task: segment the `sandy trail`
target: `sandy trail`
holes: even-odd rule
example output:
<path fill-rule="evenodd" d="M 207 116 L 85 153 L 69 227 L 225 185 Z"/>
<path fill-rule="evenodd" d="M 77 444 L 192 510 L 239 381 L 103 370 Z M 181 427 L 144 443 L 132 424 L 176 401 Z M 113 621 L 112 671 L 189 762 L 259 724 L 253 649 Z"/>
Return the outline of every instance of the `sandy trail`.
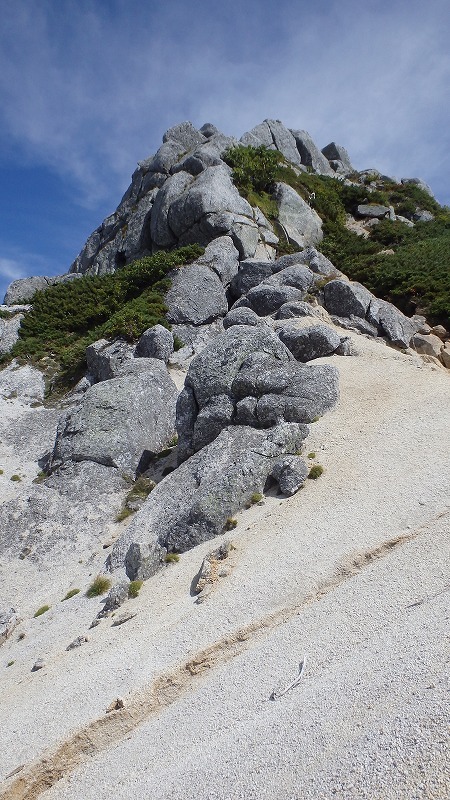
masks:
<path fill-rule="evenodd" d="M 158 798 L 210 797 L 329 798 L 332 784 L 338 797 L 444 797 L 445 775 L 439 703 L 443 665 L 442 628 L 445 617 L 445 560 L 448 555 L 450 455 L 449 373 L 361 337 L 355 337 L 360 356 L 335 360 L 341 372 L 341 401 L 337 409 L 312 426 L 306 447 L 325 468 L 325 474 L 289 501 L 273 498 L 239 516 L 233 570 L 204 605 L 196 606 L 189 592 L 190 583 L 211 543 L 184 554 L 179 564 L 148 581 L 135 604 L 136 618 L 116 630 L 107 622 L 92 631 L 88 644 L 67 654 L 64 649 L 71 639 L 85 632 L 94 614 L 89 601 L 81 599 L 69 609 L 57 609 L 46 622 L 33 621 L 26 642 L 9 641 L 2 649 L 2 660 L 18 659 L 13 671 L 8 669 L 2 695 L 3 777 L 23 763 L 24 769 L 5 783 L 4 798 L 35 797 L 45 788 L 41 757 L 46 748 L 50 766 L 53 751 L 71 742 L 77 730 L 116 728 L 101 746 L 75 753 L 45 798 L 107 798 L 112 790 L 120 798 L 147 792 Z M 139 701 L 139 691 L 148 699 L 157 676 L 181 675 L 188 681 L 158 712 Z M 308 668 L 301 686 L 277 703 L 264 703 L 277 680 L 293 677 L 301 656 L 308 651 Z M 221 658 L 193 675 L 186 665 L 218 641 Z M 125 698 L 125 711 L 104 717 L 107 705 L 118 695 Z M 47 669 L 30 675 L 31 664 L 44 652 Z M 393 773 L 391 794 L 383 794 L 382 771 Z M 407 743 L 415 736 L 420 745 L 409 767 Z M 20 778 L 27 776 L 31 794 L 20 794 Z M 356 563 L 357 575 L 342 569 L 342 563 Z M 252 636 L 241 641 L 237 632 L 248 627 Z M 383 558 L 364 560 L 371 551 L 382 552 Z M 389 540 L 399 541 L 395 547 L 379 550 Z M 436 691 L 425 689 L 432 673 Z M 418 780 L 422 761 L 425 777 Z"/>

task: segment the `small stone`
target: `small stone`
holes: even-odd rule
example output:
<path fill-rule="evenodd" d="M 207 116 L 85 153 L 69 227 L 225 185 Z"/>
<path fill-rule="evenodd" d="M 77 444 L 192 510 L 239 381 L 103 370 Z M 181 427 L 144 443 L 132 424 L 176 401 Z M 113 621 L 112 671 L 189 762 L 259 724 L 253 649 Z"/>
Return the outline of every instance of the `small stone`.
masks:
<path fill-rule="evenodd" d="M 124 699 L 119 697 L 112 701 L 112 702 L 108 707 L 106 710 L 106 713 L 110 713 L 117 710 L 122 710 L 124 707 Z"/>
<path fill-rule="evenodd" d="M 88 637 L 84 636 L 80 636 L 75 639 L 67 646 L 66 650 L 69 651 L 76 648 L 89 641 Z"/>
<path fill-rule="evenodd" d="M 45 662 L 43 658 L 41 658 L 37 660 L 33 666 L 31 671 L 34 672 L 38 671 L 46 666 Z"/>
<path fill-rule="evenodd" d="M 129 621 L 136 616 L 136 613 L 129 612 L 125 612 L 125 613 L 116 618 L 112 624 L 113 627 L 119 626 Z"/>
<path fill-rule="evenodd" d="M 437 325 L 431 328 L 431 334 L 432 334 L 438 337 L 443 341 L 444 341 L 449 338 L 449 333 L 444 326 L 440 325 Z"/>

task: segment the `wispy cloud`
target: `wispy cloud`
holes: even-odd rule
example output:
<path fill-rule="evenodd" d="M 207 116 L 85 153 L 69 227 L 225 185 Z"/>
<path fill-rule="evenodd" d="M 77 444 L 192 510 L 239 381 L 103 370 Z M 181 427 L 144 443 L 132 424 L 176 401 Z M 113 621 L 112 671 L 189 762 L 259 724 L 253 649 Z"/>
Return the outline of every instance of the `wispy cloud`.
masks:
<path fill-rule="evenodd" d="M 4 141 L 19 144 L 26 157 L 46 163 L 76 185 L 84 202 L 93 206 L 107 195 L 117 197 L 125 186 L 136 161 L 157 150 L 164 129 L 186 118 L 200 125 L 208 119 L 230 134 L 239 135 L 267 117 L 280 118 L 290 126 L 308 128 L 320 146 L 334 138 L 346 146 L 357 167 L 376 166 L 389 173 L 419 174 L 436 186 L 449 171 L 445 94 L 450 84 L 449 30 L 450 10 L 446 0 L 378 2 L 376 6 L 363 6 L 355 0 L 318 0 L 314 5 L 304 0 L 280 0 L 275 7 L 269 0 L 248 0 L 240 5 L 226 0 L 219 5 L 201 0 L 168 0 L 164 3 L 142 3 L 137 0 L 41 0 L 39 4 L 18 0 L 3 7 L 0 37 L 0 91 Z"/>
<path fill-rule="evenodd" d="M 0 257 L 0 280 L 7 282 L 10 282 L 26 276 L 27 271 L 23 263 L 7 258 Z"/>

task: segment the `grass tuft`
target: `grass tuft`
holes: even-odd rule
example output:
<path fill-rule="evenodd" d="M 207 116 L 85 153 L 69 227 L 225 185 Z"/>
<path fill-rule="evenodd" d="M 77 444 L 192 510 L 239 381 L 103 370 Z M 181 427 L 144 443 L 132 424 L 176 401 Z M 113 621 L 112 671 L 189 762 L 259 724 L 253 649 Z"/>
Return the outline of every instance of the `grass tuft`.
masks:
<path fill-rule="evenodd" d="M 86 592 L 86 596 L 89 598 L 93 598 L 105 594 L 111 587 L 111 580 L 105 576 L 98 575 L 89 587 Z"/>
<path fill-rule="evenodd" d="M 141 588 L 143 584 L 143 580 L 134 580 L 130 582 L 128 589 L 128 597 L 131 598 L 137 598 L 139 594 Z"/>
<path fill-rule="evenodd" d="M 167 553 L 165 557 L 165 562 L 169 564 L 171 563 L 175 563 L 179 562 L 180 558 L 180 557 L 178 553 Z"/>
<path fill-rule="evenodd" d="M 315 480 L 317 479 L 323 474 L 324 470 L 322 466 L 318 464 L 317 464 L 312 467 L 311 467 L 310 471 L 308 475 L 308 478 Z"/>
<path fill-rule="evenodd" d="M 36 618 L 47 612 L 50 608 L 50 606 L 48 605 L 43 605 L 35 612 L 34 617 L 35 618 Z"/>
<path fill-rule="evenodd" d="M 250 499 L 251 500 L 251 504 L 256 504 L 260 502 L 263 498 L 263 496 L 261 493 L 257 492 L 256 492 L 254 493 L 253 493 Z"/>
<path fill-rule="evenodd" d="M 69 590 L 65 596 L 63 597 L 61 602 L 65 601 L 72 598 L 80 592 L 80 589 L 76 588 Z"/>

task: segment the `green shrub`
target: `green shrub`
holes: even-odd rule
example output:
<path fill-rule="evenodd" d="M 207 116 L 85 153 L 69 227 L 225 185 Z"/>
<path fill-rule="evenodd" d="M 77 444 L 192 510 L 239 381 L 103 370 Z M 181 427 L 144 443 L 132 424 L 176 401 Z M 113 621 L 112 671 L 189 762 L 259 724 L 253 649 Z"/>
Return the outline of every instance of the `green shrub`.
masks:
<path fill-rule="evenodd" d="M 324 471 L 322 466 L 318 464 L 317 464 L 312 467 L 311 468 L 308 475 L 308 478 L 315 480 L 319 478 L 323 473 Z"/>
<path fill-rule="evenodd" d="M 178 553 L 167 553 L 165 557 L 165 562 L 169 564 L 178 562 L 180 559 L 180 557 Z"/>
<path fill-rule="evenodd" d="M 313 452 L 308 453 L 307 459 L 315 459 L 316 457 L 316 453 L 312 451 Z"/>
<path fill-rule="evenodd" d="M 126 519 L 134 513 L 134 511 L 125 505 L 118 511 L 118 512 L 114 520 L 118 523 Z"/>
<path fill-rule="evenodd" d="M 190 245 L 168 253 L 162 251 L 134 262 L 113 274 L 84 277 L 74 281 L 51 286 L 44 292 L 37 292 L 33 298 L 33 309 L 24 317 L 19 333 L 19 338 L 8 357 L 39 361 L 51 353 L 56 363 L 57 377 L 67 382 L 76 378 L 85 365 L 84 358 L 86 346 L 103 337 L 121 337 L 133 341 L 139 337 L 145 329 L 158 323 L 167 326 L 163 296 L 169 285 L 167 274 L 171 269 L 195 260 L 205 251 L 197 245 Z"/>
<path fill-rule="evenodd" d="M 260 502 L 263 498 L 263 496 L 261 493 L 257 492 L 256 492 L 254 493 L 253 493 L 250 499 L 251 500 L 251 504 L 256 504 Z"/>
<path fill-rule="evenodd" d="M 50 606 L 48 605 L 43 605 L 35 612 L 34 617 L 35 618 L 36 618 L 47 612 L 50 608 Z"/>
<path fill-rule="evenodd" d="M 17 474 L 13 474 L 10 479 L 11 481 L 15 482 L 19 482 L 22 480 L 20 476 Z"/>
<path fill-rule="evenodd" d="M 228 517 L 225 524 L 225 529 L 226 531 L 230 531 L 237 527 L 238 521 L 234 518 Z"/>
<path fill-rule="evenodd" d="M 111 580 L 105 576 L 98 575 L 89 587 L 86 592 L 86 596 L 89 598 L 100 596 L 106 593 L 111 587 Z"/>
<path fill-rule="evenodd" d="M 272 150 L 263 145 L 257 147 L 239 145 L 228 149 L 223 155 L 223 159 L 233 168 L 233 179 L 237 186 L 247 192 L 251 191 L 272 193 L 277 176 L 277 169 L 284 156 L 276 150 Z"/>
<path fill-rule="evenodd" d="M 131 581 L 128 587 L 128 597 L 133 599 L 134 598 L 138 597 L 141 588 L 143 584 L 143 580 L 135 580 Z"/>
<path fill-rule="evenodd" d="M 0 469 L 0 475 L 3 475 L 4 473 L 4 471 L 1 467 Z"/>
<path fill-rule="evenodd" d="M 76 588 L 69 590 L 66 594 L 62 599 L 62 602 L 72 598 L 73 597 L 77 595 L 80 591 L 80 589 Z"/>
<path fill-rule="evenodd" d="M 444 235 L 421 240 L 413 239 L 397 249 L 394 254 L 363 259 L 355 263 L 349 272 L 352 278 L 360 281 L 376 294 L 392 301 L 407 313 L 414 313 L 417 307 L 447 325 L 450 319 L 450 272 L 448 268 L 450 261 L 450 231 Z M 424 226 L 433 223 L 423 223 Z"/>

